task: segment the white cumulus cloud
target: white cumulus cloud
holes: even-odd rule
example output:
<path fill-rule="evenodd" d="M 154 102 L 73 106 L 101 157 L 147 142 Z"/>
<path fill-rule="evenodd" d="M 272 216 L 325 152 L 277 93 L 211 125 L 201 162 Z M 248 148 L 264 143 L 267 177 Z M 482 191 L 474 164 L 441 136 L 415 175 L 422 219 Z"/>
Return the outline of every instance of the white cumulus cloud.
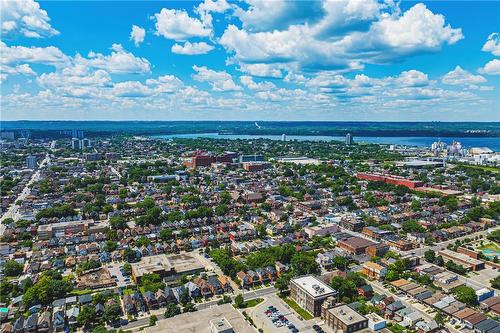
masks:
<path fill-rule="evenodd" d="M 198 19 L 189 16 L 187 12 L 183 10 L 169 9 L 163 8 L 160 12 L 155 14 L 154 18 L 156 21 L 155 28 L 156 26 L 156 34 L 164 37 L 168 39 L 179 40 L 186 40 L 192 37 L 208 37 L 211 33 L 211 29 L 204 26 L 204 24 Z"/>
<path fill-rule="evenodd" d="M 201 67 L 194 65 L 193 69 L 197 73 L 193 74 L 193 79 L 200 82 L 206 82 L 210 84 L 212 88 L 212 90 L 221 92 L 226 91 L 238 91 L 243 89 L 236 84 L 233 80 L 231 75 L 224 71 L 216 71 L 209 69 L 205 66 L 201 66 Z"/>
<path fill-rule="evenodd" d="M 483 74 L 494 75 L 500 75 L 500 60 L 496 59 L 492 59 L 494 60 L 489 61 L 485 66 L 479 69 L 479 72 Z"/>
<path fill-rule="evenodd" d="M 442 82 L 446 84 L 455 85 L 481 84 L 487 81 L 483 76 L 479 75 L 475 75 L 463 69 L 459 66 L 456 66 L 456 68 L 446 74 L 442 78 Z"/>
<path fill-rule="evenodd" d="M 50 37 L 60 33 L 50 25 L 50 18 L 45 10 L 41 9 L 39 3 L 32 0 L 2 0 L 0 3 L 1 30 L 4 35 L 22 34 L 25 37 L 33 38 Z"/>
<path fill-rule="evenodd" d="M 145 29 L 140 27 L 136 25 L 132 25 L 132 31 L 131 29 L 130 39 L 134 42 L 135 46 L 137 46 L 138 47 L 144 40 L 146 32 Z"/>
<path fill-rule="evenodd" d="M 482 48 L 482 51 L 486 52 L 490 52 L 494 55 L 496 56 L 500 56 L 500 34 L 498 33 L 491 33 L 488 37 L 486 42 L 485 43 Z"/>
<path fill-rule="evenodd" d="M 171 50 L 173 53 L 185 55 L 198 55 L 205 54 L 209 52 L 215 48 L 211 45 L 204 42 L 200 42 L 190 43 L 189 41 L 185 41 L 184 45 L 177 44 L 177 43 L 172 46 Z"/>
<path fill-rule="evenodd" d="M 77 55 L 75 58 L 75 63 L 98 69 L 103 69 L 110 73 L 117 74 L 137 74 L 150 72 L 151 66 L 150 62 L 144 58 L 135 56 L 131 53 L 126 51 L 120 44 L 113 44 L 111 49 L 112 51 L 110 55 L 104 55 L 100 53 L 90 52 L 87 58 Z"/>

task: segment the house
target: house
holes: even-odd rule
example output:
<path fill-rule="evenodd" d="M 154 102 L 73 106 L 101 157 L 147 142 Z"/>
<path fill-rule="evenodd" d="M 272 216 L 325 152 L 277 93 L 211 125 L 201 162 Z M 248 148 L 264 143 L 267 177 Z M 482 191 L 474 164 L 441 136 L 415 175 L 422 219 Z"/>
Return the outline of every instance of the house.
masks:
<path fill-rule="evenodd" d="M 371 298 L 373 295 L 373 289 L 370 284 L 369 286 L 368 284 L 357 288 L 357 291 L 359 295 L 364 297 L 367 298 Z"/>
<path fill-rule="evenodd" d="M 100 303 L 97 303 L 95 307 L 95 311 L 96 315 L 100 315 L 99 316 L 103 314 L 105 309 L 104 305 Z"/>
<path fill-rule="evenodd" d="M 39 316 L 38 320 L 37 329 L 38 327 L 38 332 L 42 333 L 49 332 L 49 331 L 51 328 L 51 314 L 49 311 L 45 311 Z"/>
<path fill-rule="evenodd" d="M 136 309 L 133 301 L 132 296 L 127 294 L 123 296 L 123 306 L 126 313 L 131 315 L 136 313 Z"/>
<path fill-rule="evenodd" d="M 418 311 L 414 311 L 404 316 L 403 321 L 403 323 L 407 324 L 410 327 L 414 326 L 415 324 L 423 319 L 422 314 Z"/>
<path fill-rule="evenodd" d="M 385 308 L 385 316 L 388 318 L 393 318 L 396 312 L 401 309 L 405 307 L 404 306 L 402 302 L 399 300 L 387 305 Z"/>
<path fill-rule="evenodd" d="M 154 309 L 158 307 L 158 304 L 154 293 L 150 291 L 146 291 L 143 295 L 146 306 L 150 309 Z"/>
<path fill-rule="evenodd" d="M 418 333 L 429 333 L 436 332 L 439 328 L 439 326 L 436 321 L 433 320 L 429 322 L 421 321 L 420 321 L 416 323 L 416 327 L 418 331 Z"/>
<path fill-rule="evenodd" d="M 73 325 L 77 324 L 77 320 L 79 313 L 79 308 L 77 307 L 72 307 L 66 311 L 66 315 L 68 322 L 69 325 Z"/>
<path fill-rule="evenodd" d="M 92 302 L 92 295 L 90 294 L 86 294 L 84 295 L 78 296 L 78 300 L 79 304 L 83 305 L 88 304 Z"/>
<path fill-rule="evenodd" d="M 497 321 L 489 318 L 483 321 L 474 326 L 474 331 L 477 333 L 481 333 L 492 332 L 493 330 L 497 330 L 500 325 L 499 325 Z"/>
<path fill-rule="evenodd" d="M 13 328 L 13 332 L 16 333 L 24 333 L 24 329 L 25 325 L 24 326 L 25 318 L 22 316 L 20 316 L 14 323 Z"/>
<path fill-rule="evenodd" d="M 325 252 L 323 253 L 318 253 L 317 258 L 316 256 L 316 261 L 322 268 L 326 269 L 330 269 L 333 265 L 333 259 L 335 255 L 334 256 L 333 252 Z"/>
<path fill-rule="evenodd" d="M 225 275 L 222 275 L 218 276 L 219 281 L 225 293 L 226 292 L 231 292 L 232 290 L 232 288 L 229 280 L 228 277 L 224 276 Z M 271 267 L 274 271 L 275 274 L 276 272 L 273 267 Z M 269 270 L 266 269 L 270 275 Z"/>
<path fill-rule="evenodd" d="M 165 296 L 165 291 L 160 289 L 156 291 L 155 296 L 157 301 L 158 307 L 163 307 L 167 305 L 167 299 Z"/>
<path fill-rule="evenodd" d="M 193 283 L 197 285 L 199 288 L 201 296 L 205 297 L 206 298 L 213 296 L 214 292 L 213 288 L 206 280 L 199 278 L 195 278 L 193 281 Z"/>
<path fill-rule="evenodd" d="M 259 280 L 262 284 L 266 284 L 266 283 L 270 282 L 270 279 L 268 274 L 267 271 L 261 268 L 257 268 L 259 269 L 256 269 L 256 273 L 259 279 Z"/>
<path fill-rule="evenodd" d="M 172 288 L 168 287 L 165 287 L 164 292 L 166 298 L 167 304 L 172 303 L 178 302 Z"/>
<path fill-rule="evenodd" d="M 242 288 L 248 288 L 253 285 L 253 281 L 250 275 L 243 271 L 239 271 L 236 275 L 239 280 L 241 284 Z"/>
<path fill-rule="evenodd" d="M 31 332 L 35 332 L 37 331 L 38 317 L 38 313 L 33 313 L 25 320 L 24 327 L 24 332 L 26 333 Z"/>
<path fill-rule="evenodd" d="M 363 264 L 363 268 L 362 272 L 368 277 L 371 278 L 378 280 L 382 279 L 386 274 L 387 272 L 387 268 L 382 266 L 381 265 L 374 262 L 368 261 Z"/>
<path fill-rule="evenodd" d="M 213 294 L 218 295 L 219 295 L 224 293 L 224 290 L 217 276 L 209 276 L 208 279 L 208 283 L 211 287 Z"/>
<path fill-rule="evenodd" d="M 65 327 L 65 315 L 63 311 L 55 311 L 53 314 L 52 320 L 53 330 L 57 332 L 62 331 L 64 331 Z"/>
<path fill-rule="evenodd" d="M 194 299 L 200 297 L 201 297 L 201 292 L 200 287 L 196 284 L 190 281 L 183 285 L 188 290 L 190 297 Z"/>

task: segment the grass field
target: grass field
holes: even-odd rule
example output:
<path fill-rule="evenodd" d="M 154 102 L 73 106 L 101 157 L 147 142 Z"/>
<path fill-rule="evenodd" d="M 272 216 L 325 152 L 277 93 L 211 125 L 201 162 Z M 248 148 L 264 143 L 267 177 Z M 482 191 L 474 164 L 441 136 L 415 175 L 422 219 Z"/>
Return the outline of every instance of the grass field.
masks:
<path fill-rule="evenodd" d="M 262 298 L 256 298 L 258 299 L 254 299 L 246 301 L 243 304 L 240 308 L 242 309 L 247 308 L 253 307 L 259 304 L 265 300 Z"/>
<path fill-rule="evenodd" d="M 308 312 L 302 308 L 293 300 L 289 298 L 284 298 L 285 303 L 287 304 L 294 310 L 305 320 L 309 320 L 313 318 L 313 316 Z"/>

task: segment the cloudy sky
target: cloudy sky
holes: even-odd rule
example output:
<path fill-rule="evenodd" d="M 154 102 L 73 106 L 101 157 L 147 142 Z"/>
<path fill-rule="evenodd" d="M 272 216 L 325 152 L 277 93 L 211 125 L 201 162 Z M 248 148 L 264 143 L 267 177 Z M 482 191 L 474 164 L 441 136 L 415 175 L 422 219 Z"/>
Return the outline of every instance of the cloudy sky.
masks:
<path fill-rule="evenodd" d="M 1 6 L 1 116 L 3 120 L 26 119 L 122 120 L 126 119 L 149 120 L 364 120 L 395 121 L 500 121 L 500 1 L 434 1 L 426 2 L 361 0 L 305 1 L 260 0 L 156 1 L 133 2 L 0 0 Z"/>

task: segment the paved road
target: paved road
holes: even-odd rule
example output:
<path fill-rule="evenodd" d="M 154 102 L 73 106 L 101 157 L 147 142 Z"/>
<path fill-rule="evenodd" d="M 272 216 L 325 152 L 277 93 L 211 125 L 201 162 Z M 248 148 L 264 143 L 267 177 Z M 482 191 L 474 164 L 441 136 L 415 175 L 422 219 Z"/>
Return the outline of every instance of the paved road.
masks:
<path fill-rule="evenodd" d="M 23 200 L 30 194 L 30 190 L 29 186 L 40 179 L 40 171 L 50 160 L 48 153 L 40 164 L 37 171 L 33 174 L 31 178 L 25 186 L 24 188 L 13 203 L 0 219 L 2 221 L 7 218 L 14 218 L 16 214 L 19 207 L 20 206 L 15 203 L 19 200 Z M 0 223 L 0 235 L 4 234 L 6 226 Z"/>
<path fill-rule="evenodd" d="M 120 179 L 122 178 L 122 175 L 112 166 L 110 166 L 110 170 Z"/>

